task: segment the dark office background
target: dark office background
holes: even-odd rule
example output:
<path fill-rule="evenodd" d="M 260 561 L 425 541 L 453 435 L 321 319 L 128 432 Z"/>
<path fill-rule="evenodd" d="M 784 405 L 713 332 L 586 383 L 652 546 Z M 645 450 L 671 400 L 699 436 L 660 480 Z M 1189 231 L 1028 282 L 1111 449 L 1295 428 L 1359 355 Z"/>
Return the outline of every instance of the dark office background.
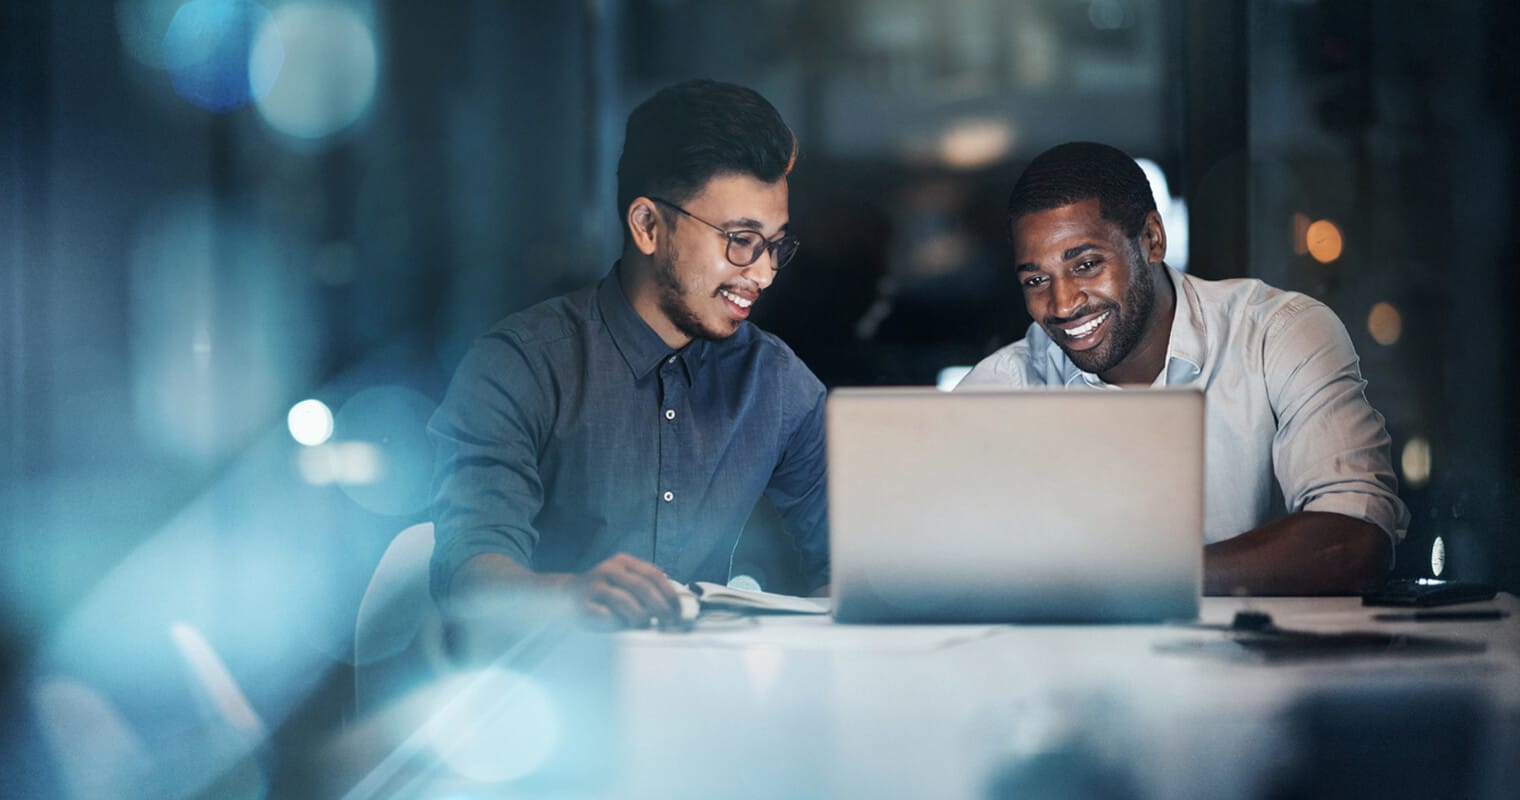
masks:
<path fill-rule="evenodd" d="M 1503 0 L 1463 3 L 1356 0 L 865 0 L 470 2 L 367 0 L 61 0 L 0 3 L 0 304 L 4 304 L 0 388 L 0 673 L 5 685 L 0 750 L 27 756 L 19 787 L 49 785 L 59 769 L 25 709 L 41 678 L 62 673 L 117 699 L 127 719 L 177 731 L 135 691 L 178 674 L 169 631 L 192 625 L 219 653 L 280 746 L 313 740 L 346 720 L 341 690 L 355 610 L 377 560 L 395 532 L 425 517 L 429 449 L 419 430 L 468 341 L 505 314 L 604 275 L 620 246 L 613 177 L 626 112 L 661 85 L 696 76 L 750 84 L 776 103 L 802 142 L 792 193 L 792 227 L 805 243 L 754 319 L 789 342 L 828 385 L 929 384 L 1020 336 L 1028 321 L 1008 272 L 1002 208 L 1013 179 L 1032 155 L 1063 140 L 1100 139 L 1150 161 L 1165 181 L 1174 262 L 1205 278 L 1252 276 L 1323 299 L 1342 316 L 1361 355 L 1369 399 L 1385 414 L 1412 526 L 1398 559 L 1401 574 L 1432 575 L 1431 548 L 1441 538 L 1447 576 L 1520 588 L 1520 424 L 1516 423 L 1517 178 L 1517 5 Z M 791 588 L 784 550 L 760 513 L 736 564 L 770 588 Z M 294 440 L 286 413 L 305 398 L 319 400 L 336 415 L 331 441 L 308 447 Z M 301 766 L 285 764 L 268 780 L 299 782 Z"/>

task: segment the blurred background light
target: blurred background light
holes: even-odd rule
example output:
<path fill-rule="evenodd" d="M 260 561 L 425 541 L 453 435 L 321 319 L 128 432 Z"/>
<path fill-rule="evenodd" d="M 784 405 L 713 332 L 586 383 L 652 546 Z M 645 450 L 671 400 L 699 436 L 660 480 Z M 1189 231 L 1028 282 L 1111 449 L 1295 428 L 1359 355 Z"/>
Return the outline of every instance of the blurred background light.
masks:
<path fill-rule="evenodd" d="M 1310 221 L 1306 214 L 1294 212 L 1291 217 L 1292 233 L 1292 248 L 1295 255 L 1303 256 L 1308 254 L 1307 238 Z"/>
<path fill-rule="evenodd" d="M 1004 160 L 1012 150 L 1014 142 L 1014 133 L 1010 123 L 1001 120 L 972 119 L 955 122 L 941 135 L 938 146 L 938 153 L 942 162 L 955 169 L 970 170 L 985 168 Z"/>
<path fill-rule="evenodd" d="M 1145 174 L 1151 187 L 1155 203 L 1167 236 L 1167 248 L 1166 263 L 1180 271 L 1186 272 L 1189 260 L 1189 212 L 1185 199 L 1173 196 L 1166 174 L 1157 162 L 1148 158 L 1137 158 L 1136 162 Z"/>
<path fill-rule="evenodd" d="M 1133 21 L 1120 0 L 1091 0 L 1088 4 L 1088 19 L 1095 29 L 1105 31 L 1118 30 L 1132 25 Z"/>
<path fill-rule="evenodd" d="M 1154 199 L 1158 212 L 1164 215 L 1169 208 L 1172 202 L 1169 183 L 1163 170 L 1154 160 L 1146 158 L 1136 158 L 1136 162 L 1145 174 L 1151 187 Z"/>
<path fill-rule="evenodd" d="M 125 53 L 143 66 L 155 69 L 163 69 L 163 43 L 171 22 L 185 0 L 119 0 L 116 4 L 116 20 L 118 32 Z"/>
<path fill-rule="evenodd" d="M 419 512 L 429 504 L 433 451 L 426 434 L 426 425 L 435 407 L 434 402 L 415 390 L 398 385 L 373 387 L 357 393 L 341 406 L 335 418 L 335 437 L 348 448 L 329 451 L 340 454 L 340 474 L 348 477 L 335 483 L 356 503 L 374 513 L 399 516 Z M 361 451 L 350 446 L 361 442 L 373 450 L 373 457 L 365 457 L 380 466 L 367 480 L 356 480 L 353 461 Z"/>
<path fill-rule="evenodd" d="M 309 340 L 314 336 L 313 281 L 294 264 L 289 243 L 239 213 L 223 210 L 207 195 L 198 193 L 170 199 L 142 214 L 130 256 L 130 328 L 135 424 L 143 440 L 162 452 L 195 459 L 215 459 L 246 443 L 254 433 L 284 416 L 286 398 L 313 379 L 315 355 Z"/>
<path fill-rule="evenodd" d="M 385 465 L 381 450 L 373 444 L 358 441 L 329 443 L 304 448 L 297 454 L 297 468 L 303 480 L 309 484 L 319 486 L 331 485 L 360 486 L 376 484 L 383 478 Z"/>
<path fill-rule="evenodd" d="M 1402 331 L 1402 316 L 1396 307 L 1386 302 L 1380 302 L 1373 305 L 1369 314 L 1367 324 L 1369 332 L 1376 342 L 1385 346 L 1391 346 L 1400 340 Z"/>
<path fill-rule="evenodd" d="M 1323 219 L 1311 223 L 1306 230 L 1305 244 L 1310 255 L 1317 261 L 1327 264 L 1336 260 L 1341 256 L 1343 248 L 1343 240 L 1341 231 L 1335 223 L 1327 219 Z"/>
<path fill-rule="evenodd" d="M 269 28 L 270 12 L 251 0 L 191 0 L 175 12 L 162 41 L 162 61 L 177 94 L 198 106 L 214 112 L 225 112 L 248 104 L 268 91 L 280 73 L 285 54 L 277 34 L 266 41 L 260 34 L 261 70 L 252 73 L 249 68 L 249 55 L 256 31 Z"/>
<path fill-rule="evenodd" d="M 322 444 L 330 438 L 333 432 L 334 423 L 333 416 L 329 408 L 319 400 L 307 399 L 299 402 L 292 407 L 287 416 L 287 424 L 293 438 L 302 445 L 313 446 Z"/>
<path fill-rule="evenodd" d="M 548 691 L 533 678 L 513 671 L 494 667 L 453 678 L 437 693 L 446 702 L 422 730 L 435 752 L 455 772 L 470 779 L 491 783 L 511 781 L 531 775 L 546 763 L 561 744 L 561 718 Z"/>
<path fill-rule="evenodd" d="M 1443 537 L 1437 535 L 1432 544 L 1430 556 L 1430 564 L 1433 576 L 1440 577 L 1444 571 L 1446 559 L 1445 544 Z"/>
<path fill-rule="evenodd" d="M 271 83 L 268 92 L 257 99 L 258 112 L 272 128 L 297 139 L 320 140 L 352 125 L 370 107 L 376 87 L 378 61 L 374 36 L 368 24 L 347 7 L 292 2 L 279 7 L 258 33 L 247 68 L 250 74 Z"/>
<path fill-rule="evenodd" d="M 1400 461 L 1401 467 L 1407 487 L 1413 489 L 1422 487 L 1428 483 L 1431 475 L 1432 457 L 1430 443 L 1423 437 L 1416 436 L 1408 440 L 1402 449 Z"/>

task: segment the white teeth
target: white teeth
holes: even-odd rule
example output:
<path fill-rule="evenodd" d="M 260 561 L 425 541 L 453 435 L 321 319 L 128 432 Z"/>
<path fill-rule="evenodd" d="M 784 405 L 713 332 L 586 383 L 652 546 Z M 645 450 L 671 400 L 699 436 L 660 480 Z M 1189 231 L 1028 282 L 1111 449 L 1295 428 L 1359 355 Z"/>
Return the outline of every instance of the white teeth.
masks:
<path fill-rule="evenodd" d="M 730 301 L 742 308 L 749 308 L 754 302 L 724 290 L 720 290 L 720 294 Z"/>
<path fill-rule="evenodd" d="M 1111 312 L 1106 312 L 1098 317 L 1087 323 L 1075 328 L 1065 330 L 1065 333 L 1072 338 L 1080 338 L 1091 333 L 1108 318 Z"/>

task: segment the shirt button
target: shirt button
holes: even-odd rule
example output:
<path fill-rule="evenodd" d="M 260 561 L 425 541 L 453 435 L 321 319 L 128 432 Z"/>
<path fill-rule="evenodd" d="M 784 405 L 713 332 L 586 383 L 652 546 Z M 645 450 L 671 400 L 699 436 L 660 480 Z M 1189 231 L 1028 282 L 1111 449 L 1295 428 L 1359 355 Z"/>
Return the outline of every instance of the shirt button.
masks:
<path fill-rule="evenodd" d="M 676 359 L 676 356 L 671 356 L 667 359 L 666 363 L 669 364 L 673 364 Z"/>
<path fill-rule="evenodd" d="M 664 413 L 665 418 L 668 420 L 672 420 L 676 417 L 676 413 L 674 409 L 667 409 Z"/>
<path fill-rule="evenodd" d="M 671 491 L 665 491 L 662 497 L 665 502 L 671 502 L 674 496 Z"/>

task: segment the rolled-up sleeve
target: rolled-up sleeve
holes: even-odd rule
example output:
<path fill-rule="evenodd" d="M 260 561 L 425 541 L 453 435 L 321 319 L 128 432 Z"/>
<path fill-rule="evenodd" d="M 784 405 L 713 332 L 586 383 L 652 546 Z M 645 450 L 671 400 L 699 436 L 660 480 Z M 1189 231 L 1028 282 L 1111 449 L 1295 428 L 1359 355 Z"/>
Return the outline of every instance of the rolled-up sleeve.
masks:
<path fill-rule="evenodd" d="M 445 398 L 429 423 L 429 433 L 435 447 L 434 514 L 436 543 L 431 562 L 431 588 L 436 599 L 446 604 L 453 576 L 467 560 L 485 553 L 503 554 L 530 569 L 538 535 L 532 522 L 544 503 L 544 489 L 538 466 L 538 455 L 552 409 L 542 385 L 520 343 L 511 334 L 496 332 L 477 340 L 461 362 Z"/>
<path fill-rule="evenodd" d="M 783 429 L 789 432 L 765 494 L 780 512 L 784 525 L 798 553 L 800 567 L 810 589 L 816 589 L 830 582 L 824 420 L 825 390 L 821 383 L 799 363 L 798 373 L 789 380 L 782 399 L 784 424 Z"/>
<path fill-rule="evenodd" d="M 1273 446 L 1274 469 L 1289 511 L 1318 511 L 1339 513 L 1379 525 L 1396 545 L 1407 533 L 1408 510 L 1397 494 L 1397 482 L 1390 460 L 1390 438 L 1383 418 L 1367 401 L 1355 351 L 1344 326 L 1329 308 L 1307 297 L 1281 308 L 1269 321 L 1262 352 L 1270 402 L 1278 420 Z"/>

